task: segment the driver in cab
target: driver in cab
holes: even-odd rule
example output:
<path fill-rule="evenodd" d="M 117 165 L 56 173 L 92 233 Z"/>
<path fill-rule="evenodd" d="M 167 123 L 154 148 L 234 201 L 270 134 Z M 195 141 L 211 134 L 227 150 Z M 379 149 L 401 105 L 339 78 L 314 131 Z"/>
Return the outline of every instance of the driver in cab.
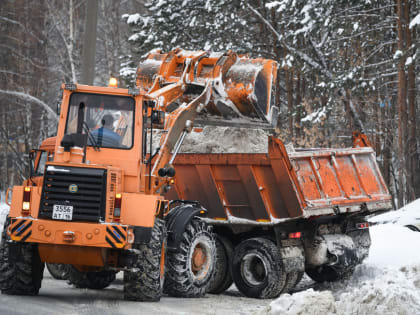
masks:
<path fill-rule="evenodd" d="M 121 136 L 115 132 L 114 133 L 113 128 L 114 120 L 112 116 L 113 115 L 108 114 L 104 115 L 101 121 L 102 127 L 99 128 L 95 130 L 91 133 L 95 141 L 99 146 L 106 147 L 118 147 L 120 144 L 121 140 Z"/>

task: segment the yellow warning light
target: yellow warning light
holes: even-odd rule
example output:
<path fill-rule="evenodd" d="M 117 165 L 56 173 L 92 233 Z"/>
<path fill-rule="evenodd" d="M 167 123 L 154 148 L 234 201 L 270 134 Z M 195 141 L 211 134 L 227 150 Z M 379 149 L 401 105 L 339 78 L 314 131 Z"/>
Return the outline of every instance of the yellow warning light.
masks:
<path fill-rule="evenodd" d="M 121 193 L 117 193 L 116 196 L 117 199 L 121 199 L 122 196 Z"/>
<path fill-rule="evenodd" d="M 23 210 L 29 210 L 30 208 L 30 203 L 28 202 L 23 202 L 22 207 Z"/>
<path fill-rule="evenodd" d="M 116 87 L 118 86 L 118 82 L 116 78 L 112 77 L 109 79 L 109 87 Z"/>
<path fill-rule="evenodd" d="M 174 178 L 173 180 L 172 178 L 170 181 L 170 184 L 174 184 L 175 182 Z"/>
<path fill-rule="evenodd" d="M 31 187 L 26 186 L 24 189 L 25 192 L 30 192 L 31 191 Z"/>

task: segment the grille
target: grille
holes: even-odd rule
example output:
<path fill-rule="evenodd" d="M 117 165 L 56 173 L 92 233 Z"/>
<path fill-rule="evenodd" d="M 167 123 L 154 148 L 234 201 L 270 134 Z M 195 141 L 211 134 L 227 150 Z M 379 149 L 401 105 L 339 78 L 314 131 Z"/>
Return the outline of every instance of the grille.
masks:
<path fill-rule="evenodd" d="M 44 179 L 39 216 L 42 218 L 52 218 L 53 206 L 56 204 L 73 206 L 73 221 L 95 221 L 104 220 L 105 216 L 105 210 L 106 180 L 107 172 L 103 169 L 81 168 L 49 165 L 46 169 Z M 69 192 L 69 185 L 77 185 L 77 192 Z"/>

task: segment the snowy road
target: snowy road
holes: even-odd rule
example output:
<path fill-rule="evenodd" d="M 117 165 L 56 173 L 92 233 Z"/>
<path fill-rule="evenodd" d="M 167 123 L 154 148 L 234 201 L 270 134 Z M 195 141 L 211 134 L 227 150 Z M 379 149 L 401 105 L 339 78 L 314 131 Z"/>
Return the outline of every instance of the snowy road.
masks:
<path fill-rule="evenodd" d="M 239 292 L 233 288 L 221 295 L 208 295 L 204 298 L 196 299 L 186 299 L 163 297 L 161 301 L 157 303 L 129 302 L 123 300 L 123 289 L 121 276 L 109 287 L 103 290 L 75 289 L 64 281 L 54 280 L 46 270 L 39 296 L 16 296 L 0 295 L 0 315 L 7 315 L 39 315 L 57 315 L 84 314 L 88 315 L 147 314 L 244 314 L 264 313 L 271 301 L 251 299 L 239 296 Z"/>

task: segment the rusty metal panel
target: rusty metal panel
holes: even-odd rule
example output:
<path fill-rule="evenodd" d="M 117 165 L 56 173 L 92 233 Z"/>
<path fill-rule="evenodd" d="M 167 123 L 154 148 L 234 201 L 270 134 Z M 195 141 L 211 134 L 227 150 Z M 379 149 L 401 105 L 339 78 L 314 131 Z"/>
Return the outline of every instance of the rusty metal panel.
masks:
<path fill-rule="evenodd" d="M 269 138 L 269 154 L 179 154 L 175 160 L 176 178 L 176 191 L 178 196 L 183 199 L 200 201 L 209 211 L 209 218 L 231 222 L 248 224 L 255 222 L 274 224 L 280 219 L 317 216 L 366 210 L 373 211 L 391 208 L 391 197 L 378 168 L 373 150 L 369 148 L 295 150 L 288 153 L 283 143 L 274 137 Z"/>
<path fill-rule="evenodd" d="M 270 166 L 253 166 L 255 176 L 260 192 L 262 198 L 265 206 L 269 214 L 274 218 L 286 218 L 293 215 L 289 213 L 285 202 L 282 197 L 281 190 L 276 180 L 273 170 Z"/>

